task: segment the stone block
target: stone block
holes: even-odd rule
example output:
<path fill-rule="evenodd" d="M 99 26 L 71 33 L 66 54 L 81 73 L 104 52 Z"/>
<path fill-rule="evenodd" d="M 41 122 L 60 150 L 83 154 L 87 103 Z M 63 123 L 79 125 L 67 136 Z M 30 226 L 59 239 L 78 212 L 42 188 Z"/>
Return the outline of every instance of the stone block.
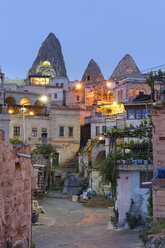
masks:
<path fill-rule="evenodd" d="M 165 198 L 157 197 L 155 198 L 153 198 L 153 205 L 156 206 L 165 206 Z"/>
<path fill-rule="evenodd" d="M 156 197 L 161 197 L 165 198 L 165 190 L 161 189 L 163 190 L 157 190 L 156 194 L 158 196 Z"/>
<path fill-rule="evenodd" d="M 156 211 L 155 210 L 153 214 L 154 218 L 165 219 L 165 212 Z"/>

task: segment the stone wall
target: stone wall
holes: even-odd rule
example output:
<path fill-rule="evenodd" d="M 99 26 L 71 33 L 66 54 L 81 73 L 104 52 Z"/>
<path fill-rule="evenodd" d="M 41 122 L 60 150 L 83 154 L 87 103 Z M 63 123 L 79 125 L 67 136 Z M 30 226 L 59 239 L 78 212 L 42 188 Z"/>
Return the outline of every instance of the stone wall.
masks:
<path fill-rule="evenodd" d="M 158 106 L 153 106 L 152 114 L 153 130 L 153 156 L 154 172 L 154 176 L 155 174 L 157 169 L 160 168 L 165 168 L 165 130 L 164 126 L 165 120 L 165 107 L 160 105 L 156 105 Z M 154 179 L 153 182 L 153 213 L 154 219 L 155 221 L 163 219 L 165 219 L 165 179 Z"/>
<path fill-rule="evenodd" d="M 28 248 L 31 243 L 31 183 L 32 169 L 31 160 L 26 158 L 20 157 L 17 156 L 17 153 L 30 154 L 30 146 L 16 146 L 8 145 L 5 141 L 4 136 L 4 132 L 0 129 L 0 248 L 6 248 L 7 242 L 8 241 L 12 243 L 14 247 L 18 244 L 22 245 L 23 248 Z"/>

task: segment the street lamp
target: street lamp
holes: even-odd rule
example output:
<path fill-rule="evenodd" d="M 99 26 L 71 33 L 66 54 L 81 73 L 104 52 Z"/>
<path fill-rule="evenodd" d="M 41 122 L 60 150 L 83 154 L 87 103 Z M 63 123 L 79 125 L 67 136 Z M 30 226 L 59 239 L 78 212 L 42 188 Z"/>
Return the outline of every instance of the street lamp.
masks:
<path fill-rule="evenodd" d="M 23 106 L 22 110 L 21 108 L 22 112 L 23 121 L 22 124 L 22 139 L 24 145 L 25 142 L 25 117 L 24 113 L 26 110 L 24 107 L 24 105 L 30 103 L 30 101 L 29 101 L 27 102 L 26 102 L 22 104 Z M 47 96 L 43 96 L 45 95 L 41 96 L 39 100 L 43 102 L 46 102 L 47 100 Z M 32 111 L 31 112 L 32 114 Z"/>

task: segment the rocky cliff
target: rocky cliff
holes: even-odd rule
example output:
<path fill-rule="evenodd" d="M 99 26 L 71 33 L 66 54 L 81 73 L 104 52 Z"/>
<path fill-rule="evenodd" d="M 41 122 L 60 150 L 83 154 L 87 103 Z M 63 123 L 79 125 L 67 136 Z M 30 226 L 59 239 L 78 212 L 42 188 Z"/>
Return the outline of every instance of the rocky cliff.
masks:
<path fill-rule="evenodd" d="M 62 52 L 60 43 L 59 41 L 53 33 L 52 34 L 51 32 L 42 44 L 40 48 L 37 56 L 33 64 L 28 73 L 28 77 L 30 75 L 49 75 L 57 77 L 65 77 L 67 76 L 66 71 L 65 64 Z"/>

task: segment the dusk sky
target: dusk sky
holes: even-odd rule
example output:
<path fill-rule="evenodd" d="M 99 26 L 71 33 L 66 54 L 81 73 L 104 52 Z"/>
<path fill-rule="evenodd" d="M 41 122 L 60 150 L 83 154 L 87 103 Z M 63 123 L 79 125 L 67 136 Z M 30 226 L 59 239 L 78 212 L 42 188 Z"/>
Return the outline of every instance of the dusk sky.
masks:
<path fill-rule="evenodd" d="M 128 53 L 133 57 L 140 70 L 142 70 L 165 64 L 165 0 L 46 0 L 5 0 L 1 1 L 0 28 L 1 33 L 0 44 L 0 64 L 6 77 L 13 78 L 25 78 L 29 69 L 37 55 L 39 49 L 42 43 L 51 31 L 54 33 L 61 43 L 67 74 L 70 80 L 81 79 L 88 62 L 92 58 L 96 61 L 106 79 L 110 76 L 121 58 Z"/>

